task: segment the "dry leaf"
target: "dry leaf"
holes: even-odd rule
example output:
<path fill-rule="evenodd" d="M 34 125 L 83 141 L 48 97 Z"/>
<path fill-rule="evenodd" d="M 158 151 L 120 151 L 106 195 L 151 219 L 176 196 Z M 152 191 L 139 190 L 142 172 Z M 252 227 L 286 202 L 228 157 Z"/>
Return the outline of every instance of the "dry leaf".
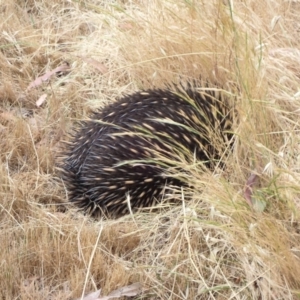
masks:
<path fill-rule="evenodd" d="M 248 203 L 255 211 L 259 212 L 263 212 L 267 204 L 263 197 L 259 197 L 259 194 L 261 194 L 261 191 L 259 190 L 256 191 L 256 197 L 253 197 L 253 187 L 257 180 L 258 176 L 257 174 L 252 173 L 248 179 L 246 183 L 244 191 L 244 195 Z"/>
<path fill-rule="evenodd" d="M 282 57 L 286 57 L 290 59 L 294 59 L 298 60 L 300 57 L 300 50 L 295 48 L 291 48 L 285 47 L 287 48 L 276 48 L 269 51 L 269 55 L 272 57 L 280 56 Z"/>
<path fill-rule="evenodd" d="M 70 70 L 69 64 L 67 63 L 65 63 L 51 71 L 49 71 L 42 76 L 41 76 L 37 78 L 32 82 L 30 84 L 27 88 L 26 91 L 31 90 L 29 89 L 35 88 L 42 84 L 42 83 L 47 81 L 54 75 L 61 72 L 65 72 Z"/>
<path fill-rule="evenodd" d="M 108 300 L 110 299 L 123 297 L 125 296 L 130 297 L 135 296 L 141 293 L 142 289 L 142 285 L 139 283 L 135 283 L 118 289 L 112 292 L 107 296 L 101 297 L 96 300 Z"/>
<path fill-rule="evenodd" d="M 83 300 L 105 300 L 114 299 L 126 296 L 129 297 L 135 296 L 141 293 L 142 289 L 142 285 L 139 283 L 135 283 L 118 289 L 112 292 L 107 296 L 99 297 L 100 295 L 101 290 L 91 293 L 82 298 L 76 299 L 78 300 L 82 299 Z"/>
<path fill-rule="evenodd" d="M 252 173 L 248 179 L 245 186 L 244 191 L 244 196 L 246 200 L 250 206 L 253 206 L 252 196 L 253 192 L 252 188 L 255 183 L 258 176 L 257 174 Z"/>
<path fill-rule="evenodd" d="M 43 104 L 47 97 L 47 94 L 42 94 L 36 102 L 36 106 L 39 107 Z"/>
<path fill-rule="evenodd" d="M 18 118 L 13 114 L 9 112 L 4 112 L 0 114 L 0 118 L 1 118 L 6 121 L 16 121 Z"/>
<path fill-rule="evenodd" d="M 129 30 L 133 29 L 133 25 L 129 22 L 123 22 L 119 23 L 118 27 L 122 30 Z"/>
<path fill-rule="evenodd" d="M 101 290 L 100 288 L 99 290 L 98 290 L 87 295 L 82 298 L 81 297 L 76 300 L 95 300 L 99 299 L 98 297 L 100 296 Z"/>
<path fill-rule="evenodd" d="M 33 276 L 26 279 L 22 282 L 20 287 L 23 292 L 28 295 L 32 295 L 33 294 L 37 291 L 42 289 L 43 283 L 43 278 L 37 276 Z"/>
<path fill-rule="evenodd" d="M 106 66 L 94 59 L 92 58 L 82 57 L 81 56 L 82 60 L 91 65 L 96 69 L 102 74 L 104 74 L 108 72 L 108 70 Z"/>
<path fill-rule="evenodd" d="M 32 135 L 35 141 L 39 136 L 40 132 L 40 128 L 38 124 L 38 122 L 36 116 L 32 117 L 27 120 L 27 125 L 28 123 L 30 131 Z"/>

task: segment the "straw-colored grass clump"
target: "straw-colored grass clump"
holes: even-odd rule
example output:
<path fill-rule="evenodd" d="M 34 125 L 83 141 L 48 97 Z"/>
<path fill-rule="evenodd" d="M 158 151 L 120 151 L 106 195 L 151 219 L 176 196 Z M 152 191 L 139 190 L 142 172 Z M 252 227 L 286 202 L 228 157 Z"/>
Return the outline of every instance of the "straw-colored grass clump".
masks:
<path fill-rule="evenodd" d="M 299 54 L 298 19 L 300 4 L 296 1 L 180 1 L 58 1 L 23 1 L 11 0 L 0 4 L 0 138 L 0 202 L 1 252 L 0 295 L 4 299 L 74 299 L 100 288 L 105 295 L 117 288 L 139 281 L 143 287 L 141 299 L 298 299 L 300 287 L 299 236 L 299 114 Z M 140 89 L 163 88 L 169 83 L 188 82 L 200 77 L 224 88 L 231 87 L 234 94 L 239 121 L 236 125 L 234 150 L 224 161 L 227 169 L 204 172 L 192 158 L 186 162 L 178 160 L 183 173 L 192 188 L 174 190 L 172 194 L 177 203 L 162 202 L 154 211 L 150 209 L 114 220 L 94 220 L 76 211 L 67 203 L 67 192 L 55 169 L 62 140 L 78 120 L 87 119 L 92 111 L 102 107 L 121 96 Z"/>

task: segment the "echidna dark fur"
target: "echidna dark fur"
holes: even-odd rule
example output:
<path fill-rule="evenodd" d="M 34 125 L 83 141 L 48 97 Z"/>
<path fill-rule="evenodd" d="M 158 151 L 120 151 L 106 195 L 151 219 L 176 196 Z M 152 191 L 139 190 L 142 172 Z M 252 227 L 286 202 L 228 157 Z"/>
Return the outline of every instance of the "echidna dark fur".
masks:
<path fill-rule="evenodd" d="M 63 161 L 60 167 L 62 176 L 68 191 L 70 201 L 85 211 L 95 216 L 100 215 L 117 216 L 127 213 L 130 207 L 134 212 L 137 208 L 152 206 L 155 202 L 160 201 L 166 184 L 178 186 L 183 184 L 179 179 L 165 175 L 169 167 L 173 166 L 181 153 L 185 158 L 188 153 L 212 169 L 218 161 L 232 138 L 233 107 L 229 104 L 225 92 L 216 88 L 193 88 L 189 86 L 185 88 L 147 90 L 126 96 L 105 107 L 102 111 L 95 113 L 90 120 L 82 122 L 68 144 L 63 154 Z"/>

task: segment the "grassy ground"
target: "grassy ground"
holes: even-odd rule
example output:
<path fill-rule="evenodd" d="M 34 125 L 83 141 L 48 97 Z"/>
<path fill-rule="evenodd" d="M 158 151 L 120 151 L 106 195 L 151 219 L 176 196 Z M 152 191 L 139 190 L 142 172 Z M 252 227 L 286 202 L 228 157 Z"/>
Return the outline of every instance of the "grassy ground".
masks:
<path fill-rule="evenodd" d="M 117 288 L 139 281 L 143 287 L 143 292 L 139 299 L 300 299 L 300 238 L 299 234 L 300 182 L 299 170 L 300 164 L 299 116 L 300 112 L 299 74 L 300 58 L 299 22 L 300 5 L 298 1 L 248 0 L 244 1 L 124 0 L 109 1 L 41 0 L 0 0 L 0 251 L 0 299 L 74 299 L 101 287 L 103 296 Z M 240 121 L 236 129 L 237 140 L 233 154 L 228 159 L 226 172 L 209 174 L 188 165 L 194 187 L 191 201 L 186 201 L 183 192 L 178 205 L 160 207 L 156 213 L 146 212 L 114 220 L 94 221 L 68 206 L 66 193 L 54 168 L 61 141 L 77 119 L 86 119 L 92 110 L 100 107 L 122 95 L 142 88 L 163 87 L 166 83 L 197 78 L 201 76 L 223 86 L 234 86 Z M 252 197 L 257 206 L 251 208 L 245 199 L 244 187 L 251 173 L 256 173 L 257 177 Z M 69 70 L 50 77 L 50 72 L 68 62 Z M 34 81 L 44 75 L 44 80 Z M 37 100 L 44 103 L 37 107 Z"/>

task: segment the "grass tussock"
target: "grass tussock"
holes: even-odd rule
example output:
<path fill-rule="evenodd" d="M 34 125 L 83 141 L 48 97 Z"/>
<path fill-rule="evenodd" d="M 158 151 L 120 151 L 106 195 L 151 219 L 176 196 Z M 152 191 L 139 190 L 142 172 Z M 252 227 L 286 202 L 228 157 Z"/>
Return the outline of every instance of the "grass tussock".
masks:
<path fill-rule="evenodd" d="M 0 299 L 74 299 L 99 288 L 106 294 L 115 289 L 136 282 L 142 282 L 143 289 L 140 299 L 298 299 L 300 292 L 299 229 L 300 187 L 299 89 L 300 41 L 298 37 L 300 4 L 296 1 L 186 1 L 43 1 L 23 1 L 12 0 L 0 3 L 0 229 L 1 251 Z M 173 191 L 179 202 L 175 205 L 163 203 L 153 213 L 149 208 L 136 215 L 129 215 L 117 220 L 95 221 L 83 216 L 68 205 L 66 191 L 55 170 L 55 164 L 61 141 L 77 120 L 87 118 L 93 109 L 100 108 L 117 97 L 141 88 L 162 87 L 167 84 L 193 80 L 201 78 L 234 92 L 239 120 L 236 125 L 236 140 L 233 152 L 226 160 L 227 169 L 223 172 L 202 172 L 196 162 L 182 163 L 188 180 L 194 189 Z M 251 173 L 258 175 L 251 196 L 258 208 L 247 204 L 243 189 Z M 29 89 L 28 86 L 37 79 L 66 62 L 70 68 Z M 38 108 L 36 102 L 45 93 L 45 101 Z"/>

